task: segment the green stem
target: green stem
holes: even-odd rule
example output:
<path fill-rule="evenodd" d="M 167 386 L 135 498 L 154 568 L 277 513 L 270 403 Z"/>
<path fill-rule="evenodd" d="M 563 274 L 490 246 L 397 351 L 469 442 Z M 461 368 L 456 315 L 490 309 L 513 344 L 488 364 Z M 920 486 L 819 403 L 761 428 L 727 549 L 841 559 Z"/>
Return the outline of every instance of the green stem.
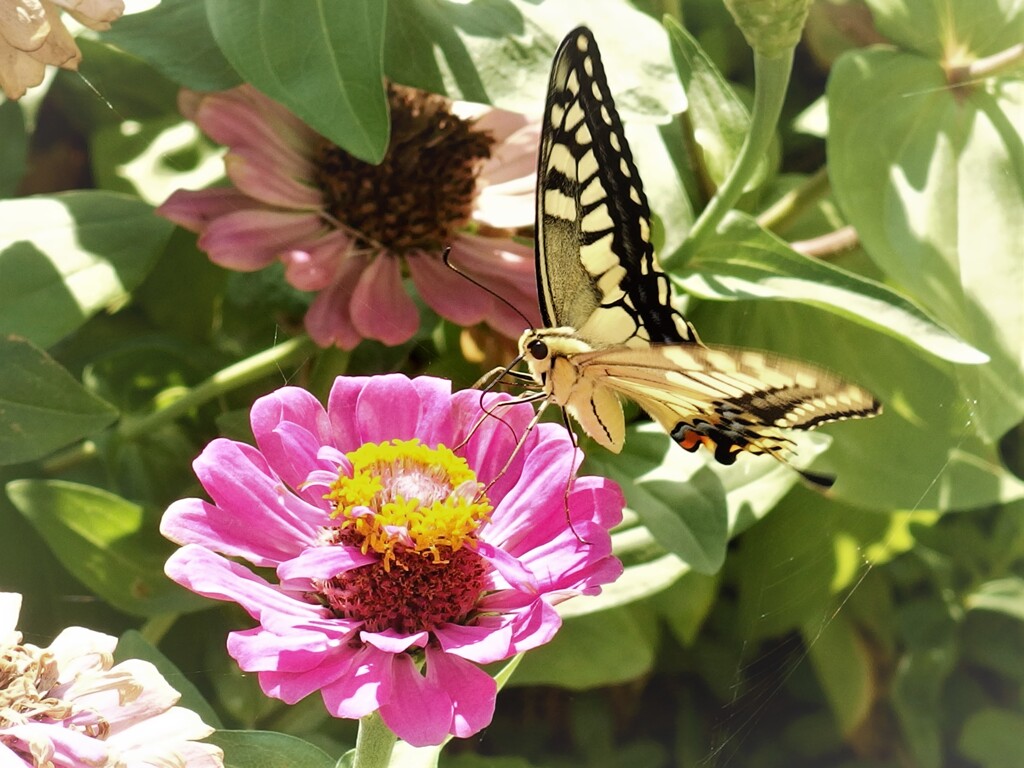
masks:
<path fill-rule="evenodd" d="M 154 646 L 158 646 L 164 635 L 170 630 L 180 614 L 174 613 L 167 614 L 160 614 L 146 621 L 141 628 L 140 633 L 148 642 Z"/>
<path fill-rule="evenodd" d="M 248 383 L 259 379 L 309 355 L 314 343 L 306 336 L 299 336 L 284 342 L 221 370 L 205 381 L 186 391 L 180 398 L 144 416 L 138 417 L 127 416 L 122 419 L 117 431 L 122 438 L 129 440 L 142 436 L 207 402 Z"/>
<path fill-rule="evenodd" d="M 762 228 L 771 230 L 777 234 L 783 231 L 802 213 L 812 204 L 816 202 L 827 193 L 829 186 L 829 180 L 827 167 L 823 166 L 813 174 L 805 179 L 796 187 L 786 193 L 757 217 L 757 222 Z"/>
<path fill-rule="evenodd" d="M 352 768 L 388 768 L 393 749 L 398 737 L 385 725 L 378 713 L 374 712 L 360 719 Z"/>
<path fill-rule="evenodd" d="M 684 251 L 692 255 L 699 246 L 701 241 L 716 229 L 728 211 L 734 207 L 767 151 L 774 136 L 787 90 L 793 59 L 793 49 L 771 59 L 754 52 L 755 76 L 755 90 L 749 132 L 740 151 L 735 164 L 715 195 L 696 221 L 688 236 L 688 246 Z M 673 260 L 666 260 L 665 267 L 670 270 Z"/>

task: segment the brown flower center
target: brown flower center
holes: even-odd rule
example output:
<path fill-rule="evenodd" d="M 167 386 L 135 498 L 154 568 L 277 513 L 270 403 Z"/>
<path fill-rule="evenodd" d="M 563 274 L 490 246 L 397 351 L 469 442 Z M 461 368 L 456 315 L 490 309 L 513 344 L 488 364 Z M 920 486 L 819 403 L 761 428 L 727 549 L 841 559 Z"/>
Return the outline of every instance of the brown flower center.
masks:
<path fill-rule="evenodd" d="M 391 141 L 382 163 L 375 166 L 356 159 L 325 139 L 317 159 L 317 183 L 324 192 L 327 212 L 362 236 L 360 246 L 371 247 L 379 244 L 398 254 L 416 249 L 439 250 L 471 216 L 478 171 L 483 160 L 489 158 L 493 139 L 488 133 L 475 130 L 472 123 L 450 113 L 448 99 L 391 83 L 388 89 L 391 118 Z"/>

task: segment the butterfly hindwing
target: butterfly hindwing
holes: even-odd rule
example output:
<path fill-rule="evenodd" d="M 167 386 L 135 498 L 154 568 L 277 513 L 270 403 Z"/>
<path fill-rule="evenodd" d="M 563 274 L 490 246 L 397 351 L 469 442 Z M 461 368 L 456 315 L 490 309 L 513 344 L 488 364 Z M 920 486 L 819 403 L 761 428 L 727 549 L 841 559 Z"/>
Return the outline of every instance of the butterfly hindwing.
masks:
<path fill-rule="evenodd" d="M 598 48 L 590 31 L 581 27 L 569 33 L 556 53 L 549 86 L 541 144 L 537 188 L 537 269 L 542 318 L 548 326 L 574 328 L 578 336 L 596 345 L 625 344 L 637 339 L 641 342 L 694 342 L 698 337 L 684 317 L 672 308 L 670 281 L 657 262 L 651 242 L 651 217 L 648 203 L 608 86 Z"/>
<path fill-rule="evenodd" d="M 704 444 L 722 464 L 732 464 L 739 451 L 780 456 L 792 446 L 783 429 L 809 430 L 827 422 L 875 415 L 880 405 L 867 391 L 815 366 L 759 351 L 691 345 L 656 345 L 647 349 L 611 348 L 575 356 L 572 360 L 581 379 L 599 381 L 605 388 L 637 402 L 684 448 L 692 451 Z"/>

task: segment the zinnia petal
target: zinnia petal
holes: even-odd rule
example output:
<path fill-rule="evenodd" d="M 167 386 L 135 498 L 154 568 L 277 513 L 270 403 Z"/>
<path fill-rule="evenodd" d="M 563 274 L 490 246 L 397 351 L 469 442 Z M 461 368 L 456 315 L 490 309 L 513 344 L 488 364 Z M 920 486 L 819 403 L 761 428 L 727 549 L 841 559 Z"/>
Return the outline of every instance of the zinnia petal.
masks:
<path fill-rule="evenodd" d="M 419 314 L 414 303 L 402 286 L 400 261 L 396 258 L 385 255 L 374 259 L 359 278 L 351 299 L 351 315 L 354 327 L 365 338 L 376 339 L 388 345 L 395 345 L 405 342 L 413 336 L 419 325 Z"/>

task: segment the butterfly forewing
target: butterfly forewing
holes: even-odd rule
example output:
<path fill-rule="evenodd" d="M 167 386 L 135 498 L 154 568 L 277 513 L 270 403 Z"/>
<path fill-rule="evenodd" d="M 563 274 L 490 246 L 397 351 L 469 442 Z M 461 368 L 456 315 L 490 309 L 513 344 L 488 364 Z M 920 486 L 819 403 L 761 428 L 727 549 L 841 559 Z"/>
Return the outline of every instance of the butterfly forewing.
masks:
<path fill-rule="evenodd" d="M 573 328 L 578 336 L 596 346 L 640 342 L 693 342 L 698 338 L 689 323 L 672 307 L 670 282 L 657 263 L 652 244 L 649 206 L 606 80 L 598 48 L 590 31 L 579 27 L 566 37 L 555 56 L 549 87 L 540 154 L 537 194 L 537 268 L 542 317 L 548 326 Z"/>

